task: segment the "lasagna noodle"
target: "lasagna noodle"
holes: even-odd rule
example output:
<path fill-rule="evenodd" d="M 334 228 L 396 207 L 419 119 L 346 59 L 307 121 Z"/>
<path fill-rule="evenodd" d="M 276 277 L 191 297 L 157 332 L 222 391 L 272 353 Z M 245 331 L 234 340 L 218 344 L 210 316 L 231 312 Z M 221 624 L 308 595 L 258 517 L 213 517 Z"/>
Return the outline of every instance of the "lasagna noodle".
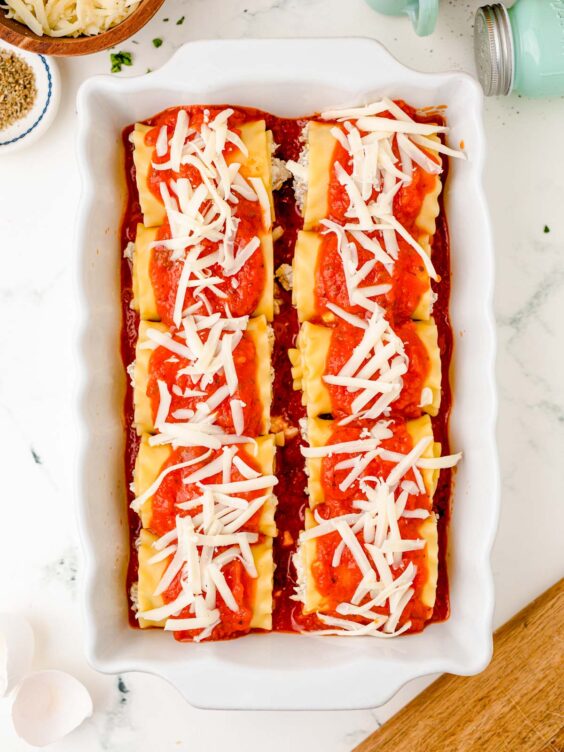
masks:
<path fill-rule="evenodd" d="M 252 177 L 261 179 L 266 189 L 270 204 L 271 222 L 269 227 L 259 233 L 265 268 L 265 285 L 254 315 L 265 315 L 268 321 L 272 321 L 274 314 L 274 279 L 272 225 L 275 216 L 272 189 L 272 148 L 273 140 L 272 133 L 266 129 L 264 120 L 246 122 L 241 127 L 241 138 L 249 153 L 247 158 L 239 150 L 232 155 L 227 162 L 241 162 L 241 168 L 240 173 L 247 179 Z"/>
<path fill-rule="evenodd" d="M 139 497 L 146 492 L 159 476 L 173 451 L 170 445 L 154 446 L 149 445 L 149 435 L 144 435 L 141 441 L 134 469 L 134 488 L 135 496 Z M 273 435 L 256 438 L 256 447 L 253 451 L 253 444 L 243 445 L 249 448 L 245 450 L 257 463 L 263 475 L 274 475 L 275 447 L 275 439 Z M 276 527 L 274 517 L 276 505 L 276 498 L 271 488 L 271 494 L 262 507 L 259 522 L 259 532 L 272 537 L 276 535 Z M 151 529 L 152 515 L 152 497 L 149 497 L 142 505 L 139 511 L 143 528 Z"/>
<path fill-rule="evenodd" d="M 151 341 L 147 333 L 151 328 L 164 333 L 169 329 L 161 323 L 155 322 L 140 321 L 138 338 L 136 346 L 136 356 L 134 372 L 134 420 L 138 434 L 155 432 L 151 402 L 147 394 L 151 357 L 154 350 L 143 347 Z M 255 347 L 256 382 L 262 415 L 261 426 L 261 434 L 267 433 L 269 429 L 272 392 L 270 365 L 271 346 L 269 340 L 268 327 L 264 315 L 250 320 L 245 334 L 251 338 Z"/>
<path fill-rule="evenodd" d="M 313 573 L 318 561 L 318 537 L 301 542 L 297 554 L 298 587 L 303 604 L 303 614 L 308 614 L 331 611 L 335 610 L 338 603 L 330 594 L 320 592 Z M 414 597 L 429 610 L 429 617 L 435 604 L 438 575 L 438 533 L 436 515 L 432 514 L 418 525 L 417 536 L 425 541 L 424 551 L 426 570 L 426 577 Z M 309 530 L 317 525 L 310 510 L 306 510 L 306 520 L 305 529 Z"/>
<path fill-rule="evenodd" d="M 329 216 L 329 203 L 328 198 L 329 178 L 333 161 L 333 155 L 337 142 L 330 131 L 335 125 L 313 121 L 308 124 L 306 145 L 307 151 L 307 185 L 304 206 L 304 229 L 309 230 L 317 228 L 321 220 Z"/>
<path fill-rule="evenodd" d="M 133 259 L 132 277 L 133 281 L 133 296 L 132 307 L 139 313 L 141 320 L 159 321 L 160 317 L 157 300 L 151 278 L 151 261 L 153 254 L 153 243 L 157 241 L 159 227 L 149 227 L 139 224 L 137 229 Z M 265 282 L 258 304 L 252 315 L 257 316 L 264 315 L 268 321 L 272 321 L 274 308 L 273 271 L 273 245 L 271 230 L 259 233 L 259 238 L 261 242 L 260 252 L 262 253 L 265 270 Z"/>
<path fill-rule="evenodd" d="M 306 458 L 306 469 L 308 477 L 309 506 L 313 509 L 326 500 L 325 492 L 322 483 L 322 470 L 323 458 L 310 458 Z M 336 421 L 310 418 L 307 424 L 307 439 L 311 447 L 321 447 L 327 445 L 337 426 Z M 433 436 L 432 424 L 429 416 L 425 415 L 417 419 L 408 421 L 405 425 L 414 446 L 424 437 Z M 438 481 L 439 471 L 430 469 L 420 469 L 428 496 L 432 500 Z M 441 447 L 440 443 L 432 441 L 423 452 L 422 457 L 439 457 L 441 453 Z M 389 427 L 393 432 L 393 424 Z M 344 459 L 350 455 L 343 455 Z"/>
<path fill-rule="evenodd" d="M 133 256 L 132 271 L 133 298 L 132 307 L 139 313 L 141 320 L 159 321 L 160 319 L 155 292 L 151 280 L 150 268 L 153 251 L 152 245 L 157 239 L 159 227 L 147 227 L 138 223 Z"/>
<path fill-rule="evenodd" d="M 329 199 L 329 189 L 331 173 L 334 163 L 334 152 L 338 142 L 330 132 L 337 124 L 313 121 L 307 125 L 307 187 L 304 205 L 304 231 L 318 229 L 321 220 L 329 218 L 330 214 Z M 414 223 L 421 234 L 416 239 L 420 242 L 425 240 L 429 243 L 436 230 L 436 219 L 440 210 L 438 199 L 442 186 L 441 175 L 436 175 L 432 189 L 425 195 L 418 215 Z M 436 135 L 430 135 L 429 140 L 440 141 Z M 430 152 L 433 158 L 439 159 L 438 152 Z"/>
<path fill-rule="evenodd" d="M 333 413 L 330 391 L 322 378 L 327 374 L 326 362 L 334 329 L 306 322 L 301 327 L 296 343 L 298 348 L 288 351 L 292 365 L 293 385 L 295 390 L 302 390 L 302 402 L 307 408 L 307 415 L 312 418 Z M 433 396 L 432 403 L 421 408 L 425 412 L 435 416 L 438 412 L 441 395 L 441 365 L 437 339 L 437 327 L 432 317 L 429 321 L 414 323 L 416 334 L 424 346 L 429 357 L 429 370 L 422 387 L 430 389 Z"/>
<path fill-rule="evenodd" d="M 272 211 L 273 211 L 271 169 L 271 155 L 272 133 L 266 132 L 265 120 L 253 120 L 240 125 L 240 138 L 249 151 L 247 156 L 237 149 L 226 155 L 226 164 L 237 163 L 241 164 L 240 173 L 244 178 L 255 177 L 261 178 L 270 197 Z M 142 123 L 135 123 L 131 138 L 136 175 L 136 183 L 145 226 L 154 227 L 162 225 L 166 218 L 165 208 L 160 196 L 156 196 L 151 189 L 148 182 L 154 155 L 155 147 L 146 143 L 147 134 L 155 128 Z"/>
<path fill-rule="evenodd" d="M 146 137 L 153 127 L 140 123 L 136 123 L 130 137 L 130 141 L 133 145 L 133 158 L 135 167 L 136 181 L 140 205 L 145 225 L 151 227 L 162 225 L 166 218 L 165 208 L 160 197 L 156 196 L 151 190 L 148 184 L 148 179 L 153 158 L 154 146 L 146 143 Z"/>
<path fill-rule="evenodd" d="M 262 537 L 257 543 L 250 546 L 258 577 L 253 578 L 253 584 L 251 601 L 252 611 L 251 628 L 270 630 L 272 626 L 272 597 L 274 569 L 272 547 L 272 537 Z M 142 529 L 138 541 L 138 558 L 139 562 L 138 577 L 138 597 L 137 608 L 141 612 L 160 607 L 165 603 L 162 595 L 154 595 L 157 586 L 170 562 L 171 556 L 159 562 L 149 562 L 156 552 L 153 544 L 157 538 L 148 529 Z M 164 627 L 165 621 L 155 622 L 139 618 L 138 622 L 140 627 L 144 628 L 155 627 Z"/>

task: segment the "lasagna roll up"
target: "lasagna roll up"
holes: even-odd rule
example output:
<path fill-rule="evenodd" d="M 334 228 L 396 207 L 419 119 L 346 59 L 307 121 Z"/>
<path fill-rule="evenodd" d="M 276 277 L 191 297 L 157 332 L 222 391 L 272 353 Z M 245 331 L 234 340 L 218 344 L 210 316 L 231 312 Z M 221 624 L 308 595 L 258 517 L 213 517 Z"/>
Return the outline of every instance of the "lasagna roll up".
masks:
<path fill-rule="evenodd" d="M 274 517 L 276 502 L 273 488 L 277 481 L 274 474 L 275 441 L 272 435 L 257 438 L 252 444 L 239 444 L 219 449 L 206 449 L 202 447 L 180 447 L 173 449 L 171 445 L 152 444 L 151 436 L 143 435 L 139 449 L 134 472 L 135 509 L 140 514 L 142 526 L 162 536 L 171 528 L 176 514 L 188 514 L 194 518 L 196 525 L 203 523 L 207 531 L 211 507 L 219 505 L 220 520 L 226 517 L 229 521 L 225 526 L 228 532 L 243 530 L 274 536 L 276 532 Z"/>
<path fill-rule="evenodd" d="M 294 389 L 302 389 L 302 399 L 309 417 L 331 414 L 333 418 L 360 417 L 380 400 L 380 408 L 373 417 L 378 418 L 387 407 L 395 414 L 413 418 L 424 412 L 437 415 L 441 396 L 441 365 L 437 339 L 437 330 L 434 319 L 424 322 L 406 321 L 393 329 L 387 326 L 389 337 L 383 336 L 368 347 L 362 360 L 348 368 L 355 351 L 370 332 L 344 323 L 332 328 L 306 322 L 302 325 L 297 340 L 297 349 L 290 350 L 289 355 L 293 365 Z M 396 364 L 400 364 L 395 381 L 392 375 Z M 383 356 L 386 346 L 389 351 L 389 356 Z"/>
<path fill-rule="evenodd" d="M 299 231 L 296 243 L 293 264 L 293 300 L 300 322 L 310 321 L 333 325 L 343 316 L 340 312 L 362 317 L 366 315 L 365 299 L 355 302 L 351 297 L 339 249 L 339 241 L 333 232 L 317 231 Z M 429 320 L 432 310 L 432 292 L 428 273 L 417 254 L 401 240 L 402 257 L 393 265 L 385 265 L 377 261 L 366 284 L 359 287 L 358 292 L 364 296 L 369 292 L 373 300 L 380 306 L 390 311 L 397 319 L 412 318 L 418 320 Z M 357 270 L 373 260 L 372 251 L 364 248 L 353 238 L 348 238 L 359 260 Z M 422 240 L 421 245 L 429 255 L 430 249 L 427 241 Z M 365 245 L 374 246 L 374 241 L 363 239 Z"/>
<path fill-rule="evenodd" d="M 364 129 L 372 127 L 367 119 L 348 118 L 343 121 L 327 122 L 311 121 L 307 127 L 305 154 L 303 160 L 306 164 L 305 197 L 303 203 L 304 231 L 317 229 L 323 220 L 330 219 L 346 222 L 346 209 L 351 200 L 343 202 L 343 191 L 338 191 L 340 182 L 337 164 L 346 169 L 347 163 L 354 159 L 354 147 L 358 143 L 344 143 L 342 135 L 350 134 L 353 127 L 365 141 L 372 131 Z M 424 234 L 430 240 L 436 230 L 435 221 L 439 213 L 438 197 L 441 191 L 441 179 L 438 172 L 429 172 L 416 163 L 412 167 L 411 180 L 403 185 L 398 192 L 400 200 L 396 204 L 401 211 L 403 222 L 408 228 L 416 228 L 420 239 Z M 392 141 L 390 159 L 392 166 L 399 164 L 396 155 L 399 151 L 398 145 Z M 438 153 L 428 146 L 424 154 L 431 160 L 438 161 Z M 375 191 L 379 190 L 375 175 L 369 175 L 374 182 L 371 188 Z M 429 140 L 439 142 L 431 125 Z M 388 123 L 386 127 L 393 133 L 394 123 Z M 382 159 L 383 169 L 390 164 Z M 429 168 L 430 162 L 423 162 Z M 404 138 L 401 143 L 406 146 Z M 439 125 L 436 130 L 442 130 Z"/>
<path fill-rule="evenodd" d="M 191 153 L 183 154 L 188 144 L 195 141 L 196 155 L 208 146 L 210 137 L 223 139 L 232 138 L 236 143 L 224 141 L 219 151 L 228 166 L 234 164 L 240 165 L 238 172 L 246 180 L 259 177 L 267 190 L 271 190 L 271 133 L 266 130 L 265 121 L 261 119 L 245 120 L 245 115 L 232 109 L 222 110 L 215 108 L 192 107 L 165 111 L 153 119 L 153 124 L 136 123 L 130 137 L 133 147 L 136 183 L 145 226 L 154 227 L 162 225 L 167 217 L 165 204 L 159 184 L 184 177 L 190 178 L 194 176 L 194 160 L 187 160 Z M 173 160 L 177 153 L 180 159 Z M 217 119 L 221 121 L 214 127 Z"/>
<path fill-rule="evenodd" d="M 418 447 L 423 447 L 420 454 L 421 468 L 415 463 L 401 479 L 408 482 L 411 493 L 418 497 L 425 496 L 432 500 L 438 481 L 439 472 L 434 463 L 425 461 L 440 458 L 441 444 L 434 441 L 432 426 L 429 416 L 425 415 L 417 419 L 406 421 L 402 419 L 381 421 L 373 424 L 362 423 L 349 426 L 339 426 L 336 421 L 312 418 L 307 421 L 307 436 L 310 448 L 306 454 L 306 466 L 308 478 L 309 506 L 314 509 L 323 504 L 345 512 L 350 511 L 364 477 L 378 477 L 384 482 L 394 475 L 397 462 Z"/>
<path fill-rule="evenodd" d="M 270 421 L 271 385 L 270 359 L 271 349 L 266 319 L 261 316 L 249 320 L 230 356 L 234 371 L 233 385 L 227 383 L 225 364 L 210 375 L 209 366 L 205 364 L 198 369 L 198 359 L 189 351 L 187 337 L 178 332 L 171 336 L 163 323 L 141 321 L 136 348 L 136 358 L 133 373 L 134 395 L 134 421 L 139 434 L 155 432 L 163 384 L 171 397 L 166 422 L 181 422 L 215 412 L 215 423 L 226 431 L 254 437 L 268 433 Z M 216 359 L 226 352 L 218 339 Z M 202 349 L 214 332 L 209 329 L 208 340 L 202 341 Z M 223 323 L 233 325 L 232 319 Z"/>
<path fill-rule="evenodd" d="M 274 567 L 272 549 L 272 538 L 247 535 L 247 545 L 242 547 L 246 550 L 233 551 L 234 545 L 217 548 L 212 563 L 214 573 L 210 581 L 218 580 L 222 584 L 214 590 L 208 585 L 205 595 L 199 593 L 193 594 L 182 585 L 179 573 L 167 585 L 167 572 L 173 563 L 173 552 L 163 557 L 158 555 L 165 549 L 159 549 L 157 536 L 143 528 L 138 539 L 138 552 L 139 562 L 136 603 L 138 624 L 141 628 L 160 627 L 174 632 L 175 637 L 181 641 L 233 638 L 247 633 L 252 629 L 270 630 L 272 626 L 272 589 Z M 198 559 L 202 560 L 204 548 L 197 549 Z M 209 566 L 203 570 L 205 580 Z M 191 609 L 192 603 L 201 605 Z M 256 538 L 256 542 L 248 543 Z"/>
<path fill-rule="evenodd" d="M 201 307 L 199 312 L 213 312 L 228 313 L 238 316 L 249 315 L 253 316 L 264 315 L 270 322 L 273 317 L 273 250 L 271 234 L 259 236 L 260 244 L 246 263 L 232 275 L 225 275 L 224 270 L 219 263 L 203 266 L 206 258 L 215 254 L 209 252 L 200 263 L 194 252 L 195 279 L 187 279 L 186 287 L 182 275 L 185 259 L 172 259 L 168 251 L 159 246 L 159 240 L 169 234 L 166 227 L 150 228 L 138 224 L 133 255 L 133 306 L 142 320 L 162 321 L 168 325 L 179 324 L 179 318 L 175 319 L 175 309 L 179 313 L 196 308 L 202 299 L 198 274 L 204 268 L 216 281 L 211 290 L 206 293 L 206 307 Z M 221 280 L 225 285 L 225 290 L 217 286 Z"/>
<path fill-rule="evenodd" d="M 401 532 L 394 542 L 384 540 L 384 554 L 371 543 L 366 543 L 361 533 L 341 535 L 343 529 L 338 521 L 334 528 L 330 522 L 317 524 L 310 510 L 306 510 L 306 528 L 295 556 L 295 562 L 298 573 L 298 599 L 302 602 L 304 615 L 316 614 L 328 634 L 332 628 L 337 628 L 338 634 L 392 636 L 408 631 L 420 631 L 431 617 L 435 603 L 438 574 L 438 540 L 436 517 L 431 511 L 420 508 L 418 512 L 426 515 L 425 520 L 399 517 L 396 521 Z M 398 562 L 396 566 L 387 562 L 395 556 Z"/>

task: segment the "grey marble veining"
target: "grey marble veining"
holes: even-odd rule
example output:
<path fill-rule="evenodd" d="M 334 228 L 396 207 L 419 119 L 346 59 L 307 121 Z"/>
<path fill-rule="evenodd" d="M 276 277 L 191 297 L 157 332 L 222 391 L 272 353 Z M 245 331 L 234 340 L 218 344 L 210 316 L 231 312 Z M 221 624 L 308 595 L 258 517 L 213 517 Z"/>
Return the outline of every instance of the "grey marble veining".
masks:
<path fill-rule="evenodd" d="M 46 585 L 60 584 L 68 590 L 73 596 L 76 595 L 78 567 L 78 554 L 77 547 L 73 546 L 64 551 L 52 561 L 48 562 L 43 568 L 43 580 Z"/>

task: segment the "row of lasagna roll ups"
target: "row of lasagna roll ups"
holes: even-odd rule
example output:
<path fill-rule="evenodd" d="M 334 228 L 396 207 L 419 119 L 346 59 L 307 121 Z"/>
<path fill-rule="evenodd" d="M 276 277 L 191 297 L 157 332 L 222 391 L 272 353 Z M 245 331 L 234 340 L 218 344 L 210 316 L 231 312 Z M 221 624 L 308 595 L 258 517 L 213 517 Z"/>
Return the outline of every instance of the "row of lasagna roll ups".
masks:
<path fill-rule="evenodd" d="M 302 432 L 309 445 L 303 449 L 308 477 L 309 509 L 294 561 L 297 572 L 296 598 L 305 616 L 314 616 L 318 634 L 390 636 L 421 629 L 433 615 L 438 577 L 438 533 L 433 501 L 440 469 L 455 465 L 460 456 L 441 457 L 441 445 L 434 440 L 431 417 L 439 413 L 441 397 L 441 362 L 436 325 L 432 313 L 435 297 L 430 280 L 439 281 L 431 259 L 439 205 L 443 155 L 462 156 L 443 145 L 438 135 L 447 129 L 438 124 L 417 122 L 408 109 L 385 99 L 366 107 L 325 113 L 307 126 L 300 161 L 290 164 L 304 218 L 304 229 L 298 236 L 293 265 L 293 295 L 301 325 L 296 348 L 290 352 L 295 389 L 302 389 L 307 416 Z"/>
<path fill-rule="evenodd" d="M 197 641 L 235 637 L 255 629 L 271 629 L 275 495 L 275 442 L 270 430 L 272 336 L 269 324 L 273 316 L 272 183 L 271 164 L 272 139 L 263 119 L 225 108 L 192 107 L 171 109 L 154 118 L 151 125 L 135 124 L 131 138 L 142 219 L 131 255 L 134 302 L 140 319 L 135 362 L 130 371 L 134 392 L 134 422 L 141 439 L 134 472 L 134 508 L 140 515 L 142 528 L 138 541 L 138 579 L 131 591 L 139 626 L 172 630 L 176 639 Z"/>

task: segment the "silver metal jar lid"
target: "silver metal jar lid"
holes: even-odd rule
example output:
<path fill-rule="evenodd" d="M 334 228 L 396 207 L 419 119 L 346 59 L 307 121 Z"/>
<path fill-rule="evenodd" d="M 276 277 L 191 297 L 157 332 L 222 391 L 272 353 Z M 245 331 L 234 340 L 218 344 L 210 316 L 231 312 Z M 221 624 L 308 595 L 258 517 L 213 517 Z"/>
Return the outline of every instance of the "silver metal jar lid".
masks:
<path fill-rule="evenodd" d="M 513 40 L 510 20 L 508 12 L 505 6 L 500 4 L 482 6 L 477 10 L 474 28 L 474 50 L 479 80 L 487 96 L 509 94 L 512 88 L 514 73 L 514 61 Z"/>

